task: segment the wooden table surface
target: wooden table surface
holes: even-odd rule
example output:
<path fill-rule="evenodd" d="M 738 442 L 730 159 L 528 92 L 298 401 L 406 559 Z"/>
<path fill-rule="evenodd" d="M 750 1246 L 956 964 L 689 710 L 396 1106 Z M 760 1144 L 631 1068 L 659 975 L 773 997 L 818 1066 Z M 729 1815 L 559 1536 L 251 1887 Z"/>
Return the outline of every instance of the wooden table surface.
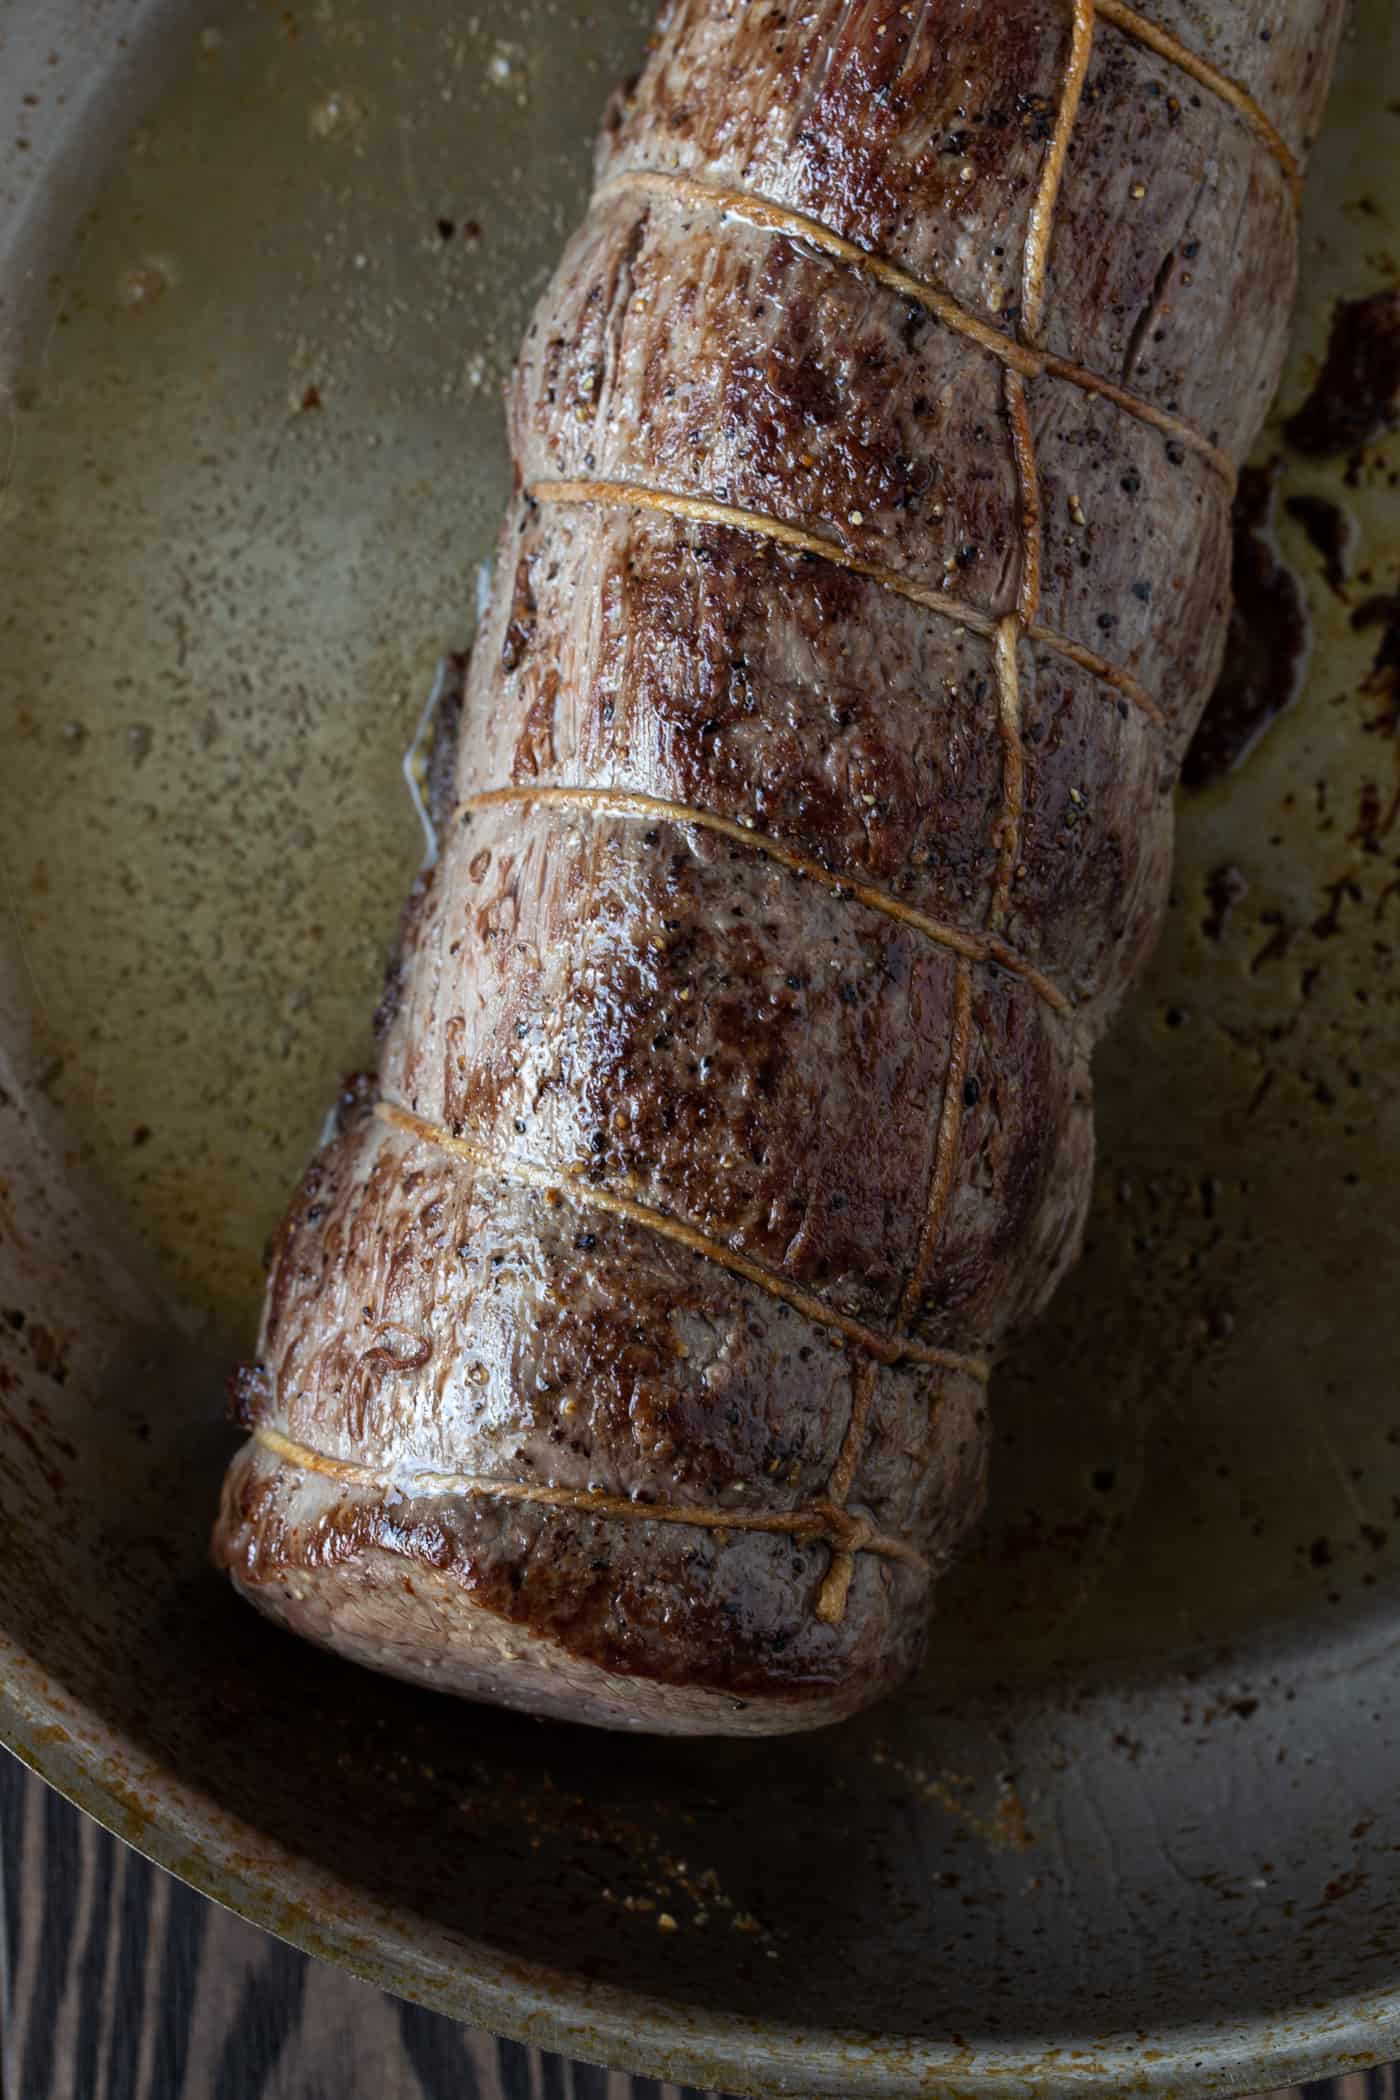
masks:
<path fill-rule="evenodd" d="M 211 1904 L 112 1838 L 0 1751 L 0 2100 L 706 2100 L 696 2090 L 601 2070 L 460 2027 L 316 1962 Z M 1400 2100 L 1394 2069 L 1314 2082 L 1293 2092 L 1312 2100 Z"/>

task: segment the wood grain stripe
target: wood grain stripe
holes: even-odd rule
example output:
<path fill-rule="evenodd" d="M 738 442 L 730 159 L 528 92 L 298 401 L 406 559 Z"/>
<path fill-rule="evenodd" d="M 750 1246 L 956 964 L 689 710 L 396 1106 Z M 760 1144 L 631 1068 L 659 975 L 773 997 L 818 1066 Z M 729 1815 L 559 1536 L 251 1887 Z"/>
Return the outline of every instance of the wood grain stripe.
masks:
<path fill-rule="evenodd" d="M 91 1896 L 76 1980 L 76 2016 L 73 2025 L 73 2083 L 78 2092 L 97 2092 L 99 2049 L 106 2029 L 103 2016 L 113 1911 L 113 1888 L 114 1848 L 109 1845 L 93 1845 Z"/>
<path fill-rule="evenodd" d="M 18 2092 L 42 2096 L 51 2092 L 55 2070 L 55 2047 L 60 2011 L 67 1996 L 76 1922 L 80 1863 L 77 1828 L 63 1815 L 59 1796 L 47 1793 L 42 1802 L 43 1847 L 53 1873 L 53 1883 L 40 1917 L 33 1981 L 33 2000 L 26 2026 Z"/>

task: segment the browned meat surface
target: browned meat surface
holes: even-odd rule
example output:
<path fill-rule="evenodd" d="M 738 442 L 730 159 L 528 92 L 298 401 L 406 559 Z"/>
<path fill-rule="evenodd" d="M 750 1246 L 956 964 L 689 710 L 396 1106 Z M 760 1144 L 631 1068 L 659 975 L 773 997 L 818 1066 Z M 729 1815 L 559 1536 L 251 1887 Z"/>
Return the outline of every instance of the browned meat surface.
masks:
<path fill-rule="evenodd" d="M 229 1471 L 215 1548 L 246 1595 L 288 1626 L 384 1670 L 545 1712 L 656 1730 L 770 1731 L 816 1725 L 865 1705 L 914 1665 L 933 1584 L 981 1508 L 989 1365 L 1075 1257 L 1092 1164 L 1089 1052 L 1154 934 L 1168 878 L 1171 786 L 1223 644 L 1232 477 L 1275 388 L 1294 277 L 1296 175 L 1324 97 L 1341 0 L 1158 0 L 1150 22 L 1113 0 L 681 0 L 664 16 L 647 71 L 610 113 L 593 203 L 534 319 L 510 395 L 519 492 L 502 529 L 494 604 L 470 666 L 453 819 L 408 933 L 374 1098 L 354 1103 L 309 1171 L 276 1241 L 258 1364 L 239 1383 L 250 1438 Z"/>

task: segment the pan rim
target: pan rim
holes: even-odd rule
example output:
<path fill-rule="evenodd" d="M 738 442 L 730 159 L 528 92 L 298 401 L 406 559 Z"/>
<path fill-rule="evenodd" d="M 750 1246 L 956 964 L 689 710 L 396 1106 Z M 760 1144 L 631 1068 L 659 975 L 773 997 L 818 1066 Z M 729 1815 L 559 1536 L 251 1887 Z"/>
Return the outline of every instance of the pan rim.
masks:
<path fill-rule="evenodd" d="M 847 2030 L 788 2029 L 732 2012 L 703 2013 L 684 2003 L 611 1984 L 584 1983 L 566 1970 L 512 1956 L 413 1919 L 399 1907 L 374 1905 L 374 1938 L 350 1919 L 367 1908 L 365 1893 L 223 1810 L 227 1833 L 213 1831 L 207 1796 L 124 1743 L 127 1778 L 119 1780 L 99 1722 L 85 1709 L 59 1705 L 26 1653 L 0 1632 L 0 1745 L 99 1825 L 200 1894 L 314 1958 L 331 1962 L 373 1985 L 481 2030 L 627 2072 L 768 2100 L 796 2093 L 890 2100 L 935 2088 L 948 2100 L 977 2100 L 977 2096 L 1140 2093 L 1178 2100 L 1267 2089 L 1384 2064 L 1400 2057 L 1400 1986 L 1242 2015 L 1227 2034 L 1210 2025 L 1156 2025 L 1133 2036 L 1038 2035 L 1033 2042 L 960 2036 L 961 2045 Z M 293 1907 L 280 1892 L 276 1872 L 248 1867 L 249 1844 L 279 1854 L 298 1879 L 340 1902 L 314 1903 L 309 1891 Z M 163 1799 L 159 1816 L 140 1804 L 143 1793 L 158 1782 Z"/>

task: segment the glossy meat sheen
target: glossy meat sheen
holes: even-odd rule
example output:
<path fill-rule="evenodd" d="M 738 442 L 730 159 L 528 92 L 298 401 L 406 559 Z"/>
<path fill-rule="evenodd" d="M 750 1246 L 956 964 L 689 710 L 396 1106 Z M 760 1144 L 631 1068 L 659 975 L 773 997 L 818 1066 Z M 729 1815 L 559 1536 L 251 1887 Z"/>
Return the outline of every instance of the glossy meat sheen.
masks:
<path fill-rule="evenodd" d="M 520 492 L 503 527 L 494 605 L 471 662 L 454 817 L 407 924 L 376 1091 L 398 1122 L 353 1099 L 277 1236 L 259 1359 L 238 1384 L 250 1440 L 229 1472 L 215 1549 L 247 1596 L 285 1624 L 374 1666 L 478 1696 L 615 1726 L 746 1732 L 813 1726 L 859 1708 L 913 1667 L 935 1577 L 981 1508 L 988 1361 L 1047 1297 L 1077 1248 L 1092 1169 L 1088 1052 L 1153 936 L 1169 874 L 1171 785 L 1222 647 L 1230 480 L 1275 387 L 1295 262 L 1291 170 L 1320 114 L 1340 0 L 1158 0 L 1157 24 L 1236 84 L 1200 80 L 1102 4 L 1075 112 L 1061 94 L 1087 30 L 1086 0 L 824 0 L 808 7 L 695 0 L 668 11 L 643 79 L 613 106 L 600 155 L 600 190 L 534 319 L 510 398 Z"/>

